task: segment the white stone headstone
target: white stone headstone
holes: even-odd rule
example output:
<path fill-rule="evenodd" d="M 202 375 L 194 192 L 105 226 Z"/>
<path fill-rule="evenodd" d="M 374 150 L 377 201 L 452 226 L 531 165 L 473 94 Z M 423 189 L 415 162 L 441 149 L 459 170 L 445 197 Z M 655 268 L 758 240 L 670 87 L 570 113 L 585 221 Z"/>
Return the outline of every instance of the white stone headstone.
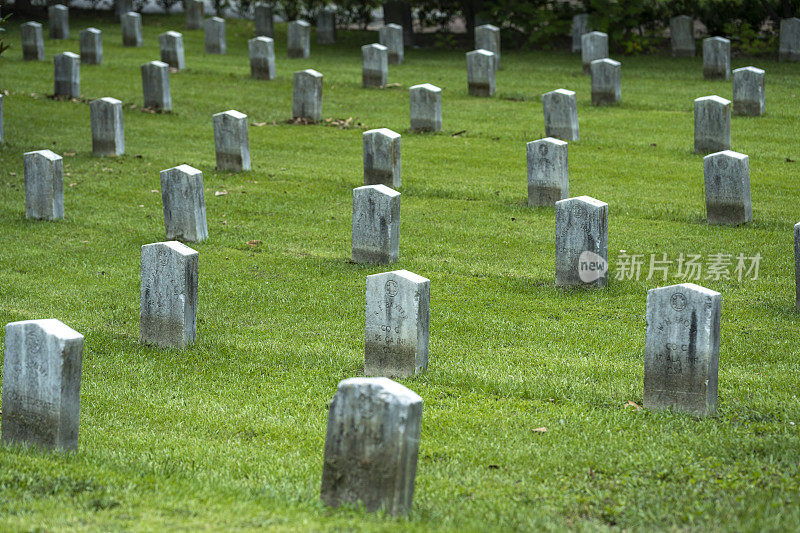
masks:
<path fill-rule="evenodd" d="M 64 52 L 54 57 L 54 96 L 60 97 L 80 98 L 80 56 L 71 52 Z"/>
<path fill-rule="evenodd" d="M 441 131 L 442 127 L 442 112 L 441 89 L 429 83 L 415 85 L 409 88 L 410 112 L 410 129 L 413 131 Z"/>
<path fill-rule="evenodd" d="M 554 138 L 549 137 L 527 143 L 526 147 L 527 155 L 527 172 L 528 206 L 554 206 L 555 202 L 569 198 L 568 143 Z"/>
<path fill-rule="evenodd" d="M 42 24 L 35 22 L 26 22 L 21 25 L 21 36 L 23 55 L 23 60 L 28 61 L 44 61 L 44 47 L 42 29 Z"/>
<path fill-rule="evenodd" d="M 726 80 L 730 79 L 730 40 L 722 37 L 711 37 L 703 40 L 703 74 L 705 79 L 710 80 Z"/>
<path fill-rule="evenodd" d="M 351 258 L 354 263 L 366 263 L 385 264 L 396 262 L 399 258 L 400 193 L 383 185 L 369 185 L 356 188 L 353 191 L 352 244 Z"/>
<path fill-rule="evenodd" d="M 249 171 L 251 167 L 248 132 L 247 115 L 234 110 L 213 114 L 213 122 L 216 157 L 216 170 L 225 170 L 237 172 L 242 171 Z"/>
<path fill-rule="evenodd" d="M 168 31 L 159 35 L 160 58 L 162 62 L 166 63 L 169 67 L 179 71 L 185 69 L 185 55 L 184 50 L 183 37 L 181 33 L 174 31 Z"/>
<path fill-rule="evenodd" d="M 330 8 L 324 8 L 317 15 L 317 44 L 336 44 L 336 12 Z"/>
<path fill-rule="evenodd" d="M 584 13 L 584 14 L 573 15 L 571 32 L 572 38 L 572 53 L 580 53 L 582 50 L 582 35 L 592 30 L 590 29 L 589 22 L 589 15 Z"/>
<path fill-rule="evenodd" d="M 271 80 L 276 77 L 275 63 L 274 42 L 272 38 L 263 36 L 259 36 L 249 40 L 248 45 L 250 59 L 251 77 L 258 79 Z"/>
<path fill-rule="evenodd" d="M 315 70 L 311 69 L 295 72 L 293 80 L 293 118 L 297 119 L 300 118 L 314 122 L 319 122 L 322 118 L 322 85 L 323 75 Z"/>
<path fill-rule="evenodd" d="M 141 16 L 138 12 L 130 11 L 121 16 L 122 42 L 125 47 L 141 47 L 142 43 L 142 23 Z"/>
<path fill-rule="evenodd" d="M 715 95 L 694 99 L 694 152 L 699 153 L 708 153 L 729 150 L 731 146 L 731 102 Z"/>
<path fill-rule="evenodd" d="M 591 80 L 591 90 L 592 104 L 596 106 L 618 104 L 621 100 L 621 63 L 608 58 L 593 60 L 590 66 Z"/>
<path fill-rule="evenodd" d="M 382 184 L 396 189 L 401 186 L 401 135 L 387 128 L 381 128 L 367 131 L 363 133 L 363 150 L 364 184 L 369 185 Z"/>
<path fill-rule="evenodd" d="M 793 18 L 782 19 L 780 26 L 779 54 L 778 55 L 779 61 L 800 61 L 800 18 L 792 17 Z"/>
<path fill-rule="evenodd" d="M 24 153 L 24 171 L 26 219 L 54 220 L 64 218 L 63 189 L 63 158 L 49 150 L 43 150 Z"/>
<path fill-rule="evenodd" d="M 556 286 L 568 287 L 573 286 L 598 288 L 605 287 L 607 283 L 608 251 L 608 204 L 587 196 L 581 196 L 555 202 L 556 236 Z"/>
<path fill-rule="evenodd" d="M 262 36 L 274 39 L 274 34 L 273 11 L 272 7 L 262 2 L 255 3 L 254 12 L 254 35 L 258 37 Z"/>
<path fill-rule="evenodd" d="M 694 57 L 695 53 L 694 28 L 694 21 L 690 16 L 684 15 L 679 15 L 670 19 L 671 52 L 673 57 Z"/>
<path fill-rule="evenodd" d="M 608 34 L 597 31 L 592 31 L 582 35 L 582 45 L 581 49 L 583 69 L 584 74 L 590 73 L 590 66 L 592 61 L 608 57 Z"/>
<path fill-rule="evenodd" d="M 205 50 L 207 54 L 226 54 L 226 25 L 224 19 L 215 16 L 205 20 L 204 25 L 204 32 Z"/>
<path fill-rule="evenodd" d="M 208 238 L 202 172 L 188 165 L 183 165 L 160 171 L 161 188 L 166 240 L 180 240 L 192 242 L 199 242 Z"/>
<path fill-rule="evenodd" d="M 545 132 L 548 137 L 553 137 L 568 141 L 578 141 L 580 137 L 577 113 L 577 101 L 575 92 L 564 89 L 559 89 L 546 93 L 542 97 L 545 128 Z"/>
<path fill-rule="evenodd" d="M 58 4 L 49 6 L 48 13 L 49 37 L 52 39 L 64 40 L 69 38 L 69 11 L 66 5 Z"/>
<path fill-rule="evenodd" d="M 303 20 L 297 20 L 289 22 L 287 30 L 287 53 L 289 58 L 308 58 L 310 54 L 310 24 Z"/>
<path fill-rule="evenodd" d="M 388 60 L 389 64 L 402 64 L 404 60 L 404 42 L 403 27 L 397 24 L 391 23 L 384 26 L 379 29 L 379 43 L 387 48 Z"/>
<path fill-rule="evenodd" d="M 122 101 L 109 97 L 93 100 L 90 104 L 90 113 L 93 155 L 98 156 L 106 156 L 111 155 L 116 156 L 124 154 L 125 150 Z"/>
<path fill-rule="evenodd" d="M 159 61 L 152 61 L 141 66 L 144 107 L 155 110 L 167 112 L 171 111 L 171 95 L 169 79 L 169 64 Z"/>
<path fill-rule="evenodd" d="M 748 155 L 726 150 L 703 157 L 703 162 L 707 219 L 709 224 L 739 225 L 752 221 L 752 215 L 750 185 L 749 160 Z"/>
<path fill-rule="evenodd" d="M 494 94 L 495 90 L 495 79 L 494 54 L 487 50 L 480 49 L 471 51 L 466 54 L 467 63 L 468 85 L 468 94 L 475 96 L 487 97 Z"/>
<path fill-rule="evenodd" d="M 388 62 L 387 47 L 379 44 L 369 44 L 361 47 L 362 55 L 362 83 L 363 87 L 382 87 L 387 84 L 388 74 Z"/>
<path fill-rule="evenodd" d="M 765 71 L 755 67 L 749 66 L 733 70 L 732 74 L 733 84 L 733 114 L 737 115 L 752 116 L 762 116 L 765 112 Z"/>
<path fill-rule="evenodd" d="M 103 55 L 102 34 L 101 30 L 94 28 L 88 28 L 80 32 L 79 36 L 80 46 L 80 55 L 81 63 L 88 64 L 98 65 L 102 64 Z"/>
<path fill-rule="evenodd" d="M 201 29 L 203 24 L 204 6 L 203 0 L 185 0 L 186 18 L 186 28 L 189 30 L 194 30 Z"/>
<path fill-rule="evenodd" d="M 492 52 L 495 56 L 495 61 L 494 65 L 496 70 L 501 69 L 501 39 L 499 27 L 489 24 L 485 24 L 475 27 L 474 32 L 475 49 L 483 49 Z"/>

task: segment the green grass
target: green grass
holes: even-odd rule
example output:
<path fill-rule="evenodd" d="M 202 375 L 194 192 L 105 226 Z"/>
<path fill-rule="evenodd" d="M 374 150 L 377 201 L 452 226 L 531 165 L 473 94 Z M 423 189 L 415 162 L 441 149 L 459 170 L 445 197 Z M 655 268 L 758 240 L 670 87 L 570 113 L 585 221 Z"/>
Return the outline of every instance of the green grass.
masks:
<path fill-rule="evenodd" d="M 685 529 L 790 530 L 800 522 L 800 407 L 798 403 L 800 324 L 794 305 L 792 225 L 800 219 L 796 176 L 800 159 L 797 65 L 734 57 L 733 68 L 754 64 L 767 70 L 767 116 L 732 119 L 732 148 L 750 156 L 754 223 L 736 229 L 705 224 L 702 157 L 692 153 L 692 100 L 712 93 L 731 99 L 731 84 L 703 81 L 700 58 L 627 57 L 623 59 L 623 104 L 594 109 L 578 56 L 556 52 L 505 52 L 494 99 L 467 96 L 464 50 L 407 49 L 405 65 L 391 66 L 387 90 L 361 89 L 359 45 L 375 41 L 375 34 L 342 31 L 335 47 L 315 46 L 310 59 L 286 59 L 285 26 L 276 27 L 277 80 L 250 80 L 246 45 L 253 23 L 228 20 L 228 55 L 204 55 L 202 31 L 183 31 L 183 17 L 144 17 L 144 47 L 123 49 L 118 25 L 73 17 L 68 42 L 45 40 L 47 62 L 22 62 L 17 22 L 8 29 L 12 47 L 0 61 L 0 89 L 5 89 L 5 144 L 0 147 L 0 322 L 56 317 L 85 335 L 79 451 L 67 455 L 0 447 L 0 530 L 154 530 L 172 529 L 381 530 Z M 365 277 L 388 268 L 350 264 L 351 189 L 362 183 L 362 129 L 290 125 L 292 72 L 313 67 L 324 74 L 323 115 L 403 133 L 401 259 L 396 265 L 431 279 L 430 371 L 404 383 L 424 399 L 422 436 L 413 512 L 405 519 L 323 507 L 319 495 L 327 407 L 339 380 L 362 373 Z M 525 142 L 544 137 L 540 94 L 561 87 L 578 92 L 581 141 L 569 144 L 570 193 L 608 201 L 611 268 L 618 253 L 725 253 L 763 256 L 758 280 L 699 282 L 723 294 L 718 417 L 699 420 L 682 414 L 639 411 L 625 405 L 642 399 L 646 292 L 657 280 L 613 280 L 606 291 L 565 291 L 554 288 L 554 211 L 526 208 Z M 183 163 L 203 170 L 210 239 L 192 246 L 200 255 L 198 343 L 180 352 L 138 345 L 140 245 L 164 240 L 159 171 Z M 23 152 L 41 149 L 65 155 L 65 220 L 53 224 L 24 219 Z M 139 65 L 158 58 L 157 34 L 172 28 L 184 32 L 188 71 L 171 75 L 173 114 L 143 114 Z M 52 101 L 52 56 L 67 49 L 78 53 L 78 31 L 92 24 L 103 29 L 104 65 L 81 67 L 82 102 Z M 250 125 L 251 173 L 216 173 L 211 114 L 232 108 L 248 114 Z M 91 155 L 88 100 L 105 95 L 124 101 L 126 156 L 100 159 Z M 425 81 L 443 88 L 443 134 L 408 133 L 408 87 Z"/>

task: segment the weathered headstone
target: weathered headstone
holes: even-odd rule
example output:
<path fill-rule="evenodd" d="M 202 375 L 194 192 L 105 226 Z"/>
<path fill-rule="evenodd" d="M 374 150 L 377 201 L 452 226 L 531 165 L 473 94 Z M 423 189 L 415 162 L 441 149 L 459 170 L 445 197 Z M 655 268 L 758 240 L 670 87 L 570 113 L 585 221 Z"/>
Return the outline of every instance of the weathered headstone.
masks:
<path fill-rule="evenodd" d="M 90 104 L 90 112 L 93 154 L 96 156 L 121 155 L 125 152 L 122 101 L 109 97 L 93 100 Z"/>
<path fill-rule="evenodd" d="M 572 53 L 578 53 L 582 51 L 582 35 L 592 30 L 590 29 L 589 22 L 589 15 L 584 13 L 573 16 L 571 29 L 572 41 Z"/>
<path fill-rule="evenodd" d="M 79 36 L 80 46 L 80 55 L 81 63 L 98 65 L 102 64 L 103 55 L 102 36 L 101 30 L 94 28 L 88 28 L 80 32 Z"/>
<path fill-rule="evenodd" d="M 545 132 L 548 137 L 553 137 L 568 141 L 579 141 L 579 127 L 577 113 L 577 99 L 574 91 L 563 89 L 558 89 L 547 93 L 542 96 L 545 127 Z"/>
<path fill-rule="evenodd" d="M 501 38 L 499 28 L 490 24 L 486 24 L 475 27 L 474 32 L 475 49 L 482 49 L 487 50 L 493 53 L 495 57 L 494 67 L 496 71 L 501 68 Z"/>
<path fill-rule="evenodd" d="M 259 36 L 249 40 L 248 44 L 250 60 L 251 73 L 251 77 L 259 79 L 270 80 L 274 79 L 276 75 L 275 65 L 274 42 L 272 38 L 263 36 Z"/>
<path fill-rule="evenodd" d="M 494 55 L 492 52 L 480 49 L 466 53 L 468 80 L 468 94 L 475 96 L 487 97 L 494 94 L 495 90 L 495 78 Z"/>
<path fill-rule="evenodd" d="M 699 153 L 710 153 L 731 149 L 731 102 L 715 95 L 694 99 L 694 152 Z"/>
<path fill-rule="evenodd" d="M 644 376 L 644 408 L 657 410 L 670 408 L 699 416 L 714 415 L 717 404 L 718 367 L 720 335 L 721 293 L 690 283 L 650 289 L 647 294 Z"/>
<path fill-rule="evenodd" d="M 160 57 L 162 62 L 166 63 L 169 67 L 180 71 L 185 69 L 185 55 L 184 50 L 183 37 L 181 33 L 174 31 L 167 31 L 159 36 Z"/>
<path fill-rule="evenodd" d="M 384 264 L 396 262 L 399 258 L 400 193 L 383 185 L 367 185 L 353 189 L 353 207 L 351 260 L 356 263 L 369 263 Z"/>
<path fill-rule="evenodd" d="M 30 219 L 49 220 L 64 219 L 63 190 L 63 158 L 49 150 L 42 150 L 24 153 L 24 171 L 26 218 Z"/>
<path fill-rule="evenodd" d="M 310 24 L 303 20 L 297 20 L 289 22 L 287 30 L 287 53 L 289 58 L 308 58 L 310 54 Z"/>
<path fill-rule="evenodd" d="M 35 22 L 27 22 L 20 25 L 23 56 L 23 60 L 28 61 L 40 61 L 44 60 L 44 47 L 42 29 L 42 24 Z"/>
<path fill-rule="evenodd" d="M 409 88 L 410 112 L 410 129 L 413 131 L 441 131 L 442 127 L 442 112 L 441 89 L 429 83 L 415 85 Z"/>
<path fill-rule="evenodd" d="M 179 348 L 195 342 L 196 336 L 197 308 L 198 298 L 198 252 L 177 241 L 169 241 L 144 245 L 141 249 L 141 272 L 140 342 L 166 348 Z"/>
<path fill-rule="evenodd" d="M 59 450 L 74 450 L 78 448 L 81 373 L 84 337 L 57 319 L 43 319 L 8 323 L 5 328 L 5 354 L 3 367 L 2 416 L 2 441 L 6 444 L 20 444 Z"/>
<path fill-rule="evenodd" d="M 694 57 L 695 53 L 694 28 L 694 21 L 691 16 L 683 15 L 679 15 L 670 19 L 671 52 L 673 57 Z"/>
<path fill-rule="evenodd" d="M 731 151 L 725 150 L 704 157 L 703 162 L 707 218 L 708 224 L 739 225 L 752 221 L 752 216 L 750 184 L 749 159 L 747 155 Z"/>
<path fill-rule="evenodd" d="M 800 222 L 794 225 L 794 254 L 795 264 L 796 286 L 796 308 L 799 313 L 800 311 Z"/>
<path fill-rule="evenodd" d="M 325 8 L 320 11 L 317 16 L 317 44 L 334 44 L 336 41 L 336 13 L 333 9 Z"/>
<path fill-rule="evenodd" d="M 792 17 L 793 18 L 782 19 L 780 26 L 779 53 L 778 55 L 779 61 L 800 61 L 800 18 Z"/>
<path fill-rule="evenodd" d="M 79 98 L 80 94 L 80 56 L 71 52 L 64 52 L 55 56 L 54 61 L 54 96 L 58 97 L 63 96 L 73 98 Z"/>
<path fill-rule="evenodd" d="M 329 408 L 321 488 L 321 499 L 327 505 L 338 507 L 343 504 L 362 505 L 369 512 L 382 510 L 392 515 L 405 514 L 411 510 L 413 497 L 421 428 L 422 399 L 407 388 L 385 377 L 373 378 L 352 378 L 341 381 Z"/>
<path fill-rule="evenodd" d="M 551 137 L 538 140 L 526 144 L 527 161 L 528 206 L 554 206 L 557 201 L 569 198 L 568 143 Z"/>
<path fill-rule="evenodd" d="M 141 66 L 142 81 L 144 101 L 145 108 L 167 112 L 171 111 L 171 94 L 169 80 L 169 67 L 166 63 L 159 61 L 152 61 Z"/>
<path fill-rule="evenodd" d="M 379 43 L 388 49 L 388 62 L 391 64 L 402 64 L 404 60 L 404 38 L 402 26 L 393 23 L 385 25 L 379 29 Z"/>
<path fill-rule="evenodd" d="M 367 131 L 363 133 L 363 150 L 364 184 L 369 185 L 382 184 L 396 189 L 401 186 L 401 135 L 387 128 L 380 128 Z"/>
<path fill-rule="evenodd" d="M 295 72 L 293 79 L 293 118 L 298 119 L 303 119 L 318 123 L 322 118 L 322 83 L 323 75 L 315 70 L 311 69 Z"/>
<path fill-rule="evenodd" d="M 216 166 L 217 170 L 242 171 L 249 171 L 251 167 L 249 145 L 247 115 L 234 110 L 213 114 L 213 121 L 216 157 Z"/>
<path fill-rule="evenodd" d="M 133 11 L 133 7 L 132 0 L 114 0 L 114 22 L 121 22 L 121 16 L 128 12 Z"/>
<path fill-rule="evenodd" d="M 413 18 L 412 9 L 410 3 L 404 0 L 386 0 L 383 4 L 383 21 L 385 25 L 392 24 L 398 24 L 403 28 L 404 44 L 411 47 L 414 43 Z"/>
<path fill-rule="evenodd" d="M 730 40 L 722 37 L 711 37 L 703 40 L 703 74 L 705 79 L 712 80 L 720 79 L 727 80 L 730 78 Z"/>
<path fill-rule="evenodd" d="M 58 4 L 49 6 L 48 13 L 49 37 L 52 39 L 64 40 L 69 38 L 69 11 L 66 5 Z"/>
<path fill-rule="evenodd" d="M 556 238 L 556 286 L 568 287 L 573 286 L 599 288 L 607 285 L 608 250 L 608 204 L 587 196 L 580 196 L 555 202 Z"/>
<path fill-rule="evenodd" d="M 208 54 L 226 54 L 226 27 L 224 19 L 215 16 L 205 20 L 204 25 L 204 32 L 205 52 Z"/>
<path fill-rule="evenodd" d="M 273 10 L 271 6 L 259 1 L 254 8 L 254 35 L 257 37 L 261 36 L 273 39 L 274 35 Z"/>
<path fill-rule="evenodd" d="M 370 44 L 361 47 L 362 53 L 362 83 L 363 87 L 382 87 L 387 84 L 388 74 L 388 62 L 387 47 L 379 44 Z"/>
<path fill-rule="evenodd" d="M 208 235 L 202 173 L 201 171 L 188 165 L 183 164 L 160 172 L 162 198 L 166 236 L 167 240 L 180 240 L 198 242 L 206 239 Z"/>
<path fill-rule="evenodd" d="M 582 45 L 581 49 L 583 69 L 583 74 L 588 74 L 590 70 L 591 61 L 608 57 L 608 34 L 597 31 L 593 31 L 584 34 L 582 37 Z"/>
<path fill-rule="evenodd" d="M 732 70 L 733 87 L 733 114 L 737 115 L 754 116 L 762 116 L 765 112 L 765 71 L 755 67 L 750 66 Z"/>
<path fill-rule="evenodd" d="M 200 29 L 203 23 L 204 9 L 203 0 L 185 0 L 186 18 L 186 28 L 190 30 Z"/>
<path fill-rule="evenodd" d="M 138 12 L 130 11 L 121 16 L 122 41 L 124 46 L 129 47 L 141 47 L 142 43 L 142 21 L 141 16 Z"/>
<path fill-rule="evenodd" d="M 591 80 L 591 92 L 592 104 L 597 106 L 615 104 L 620 103 L 621 97 L 621 63 L 608 58 L 593 60 L 590 66 Z"/>

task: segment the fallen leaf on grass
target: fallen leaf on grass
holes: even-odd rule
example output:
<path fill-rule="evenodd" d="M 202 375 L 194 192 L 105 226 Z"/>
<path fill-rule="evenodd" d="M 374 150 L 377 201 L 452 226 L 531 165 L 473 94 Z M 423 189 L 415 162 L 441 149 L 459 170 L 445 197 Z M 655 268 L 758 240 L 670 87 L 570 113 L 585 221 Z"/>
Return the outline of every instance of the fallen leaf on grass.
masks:
<path fill-rule="evenodd" d="M 251 240 L 246 242 L 246 245 L 251 246 L 257 246 L 263 243 L 259 240 Z"/>
<path fill-rule="evenodd" d="M 258 122 L 254 123 L 251 123 L 252 126 L 261 127 L 266 125 L 266 122 Z"/>
<path fill-rule="evenodd" d="M 401 87 L 401 84 L 399 83 L 389 83 L 385 85 L 384 84 L 383 88 L 397 87 Z"/>
<path fill-rule="evenodd" d="M 221 190 L 223 191 L 215 191 L 214 195 L 217 196 L 226 195 L 230 193 L 226 190 Z"/>
<path fill-rule="evenodd" d="M 643 408 L 636 403 L 632 401 L 628 401 L 625 405 L 627 407 L 632 407 L 639 411 Z"/>
<path fill-rule="evenodd" d="M 540 427 L 532 430 L 534 432 L 536 432 L 543 433 L 547 431 L 547 428 L 545 427 Z"/>
<path fill-rule="evenodd" d="M 10 172 L 11 177 L 12 176 L 16 176 L 18 174 L 15 172 Z"/>
<path fill-rule="evenodd" d="M 63 155 L 66 156 L 74 156 L 77 154 L 74 152 L 64 152 Z"/>
<path fill-rule="evenodd" d="M 153 189 L 149 191 L 152 193 L 157 193 L 160 191 Z"/>
<path fill-rule="evenodd" d="M 75 182 L 71 183 L 70 182 L 69 186 L 72 187 L 76 186 L 78 184 Z"/>

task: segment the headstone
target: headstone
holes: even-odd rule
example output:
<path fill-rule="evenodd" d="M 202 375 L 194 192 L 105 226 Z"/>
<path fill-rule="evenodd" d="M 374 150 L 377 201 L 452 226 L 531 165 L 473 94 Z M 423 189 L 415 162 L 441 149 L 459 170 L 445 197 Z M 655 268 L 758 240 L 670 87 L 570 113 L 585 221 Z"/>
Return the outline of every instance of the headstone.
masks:
<path fill-rule="evenodd" d="M 213 121 L 216 157 L 216 170 L 227 170 L 237 172 L 251 170 L 247 119 L 247 115 L 234 110 L 224 112 L 213 115 Z"/>
<path fill-rule="evenodd" d="M 249 40 L 248 44 L 250 60 L 251 73 L 251 77 L 259 79 L 271 80 L 276 77 L 275 63 L 274 44 L 273 38 L 260 36 Z"/>
<path fill-rule="evenodd" d="M 383 185 L 368 185 L 353 189 L 352 249 L 351 258 L 354 263 L 366 263 L 385 264 L 396 262 L 399 258 L 400 193 Z"/>
<path fill-rule="evenodd" d="M 430 283 L 428 279 L 406 270 L 397 271 L 368 275 L 366 285 L 365 376 L 382 376 L 392 378 L 407 378 L 425 371 L 428 365 Z"/>
<path fill-rule="evenodd" d="M 58 97 L 63 96 L 73 98 L 79 98 L 80 94 L 80 56 L 71 52 L 64 52 L 55 56 L 54 61 L 54 96 Z"/>
<path fill-rule="evenodd" d="M 604 105 L 618 104 L 621 100 L 621 63 L 608 58 L 593 60 L 590 66 L 591 80 L 591 92 L 592 104 L 597 106 Z"/>
<path fill-rule="evenodd" d="M 711 37 L 703 40 L 703 74 L 705 79 L 710 80 L 720 79 L 721 80 L 726 80 L 730 79 L 730 41 L 722 37 Z"/>
<path fill-rule="evenodd" d="M 49 38 L 63 40 L 69 38 L 69 12 L 67 6 L 60 4 L 50 5 L 48 10 Z"/>
<path fill-rule="evenodd" d="M 404 43 L 408 46 L 414 45 L 413 16 L 411 6 L 408 1 L 400 0 L 386 0 L 383 4 L 383 21 L 385 25 L 392 24 L 399 24 L 403 29 Z"/>
<path fill-rule="evenodd" d="M 762 116 L 765 112 L 765 71 L 755 67 L 750 66 L 732 70 L 733 87 L 733 114 L 737 115 L 754 116 Z"/>
<path fill-rule="evenodd" d="M 779 61 L 800 61 L 800 18 L 793 17 L 781 20 L 780 30 L 779 51 Z"/>
<path fill-rule="evenodd" d="M 130 11 L 121 16 L 122 40 L 123 46 L 130 47 L 141 47 L 142 43 L 142 23 L 141 16 L 138 12 Z"/>
<path fill-rule="evenodd" d="M 468 94 L 475 96 L 487 97 L 494 94 L 495 90 L 495 78 L 494 55 L 492 52 L 480 49 L 471 51 L 466 54 L 468 75 Z"/>
<path fill-rule="evenodd" d="M 21 37 L 23 53 L 23 60 L 28 61 L 40 61 L 44 60 L 44 49 L 42 29 L 42 24 L 35 22 L 27 22 L 21 25 Z"/>
<path fill-rule="evenodd" d="M 608 247 L 608 204 L 587 196 L 580 196 L 555 202 L 556 238 L 556 286 L 569 287 L 574 286 L 596 288 L 605 287 L 607 283 Z"/>
<path fill-rule="evenodd" d="M 287 30 L 287 42 L 288 40 L 287 52 L 289 58 L 308 58 L 310 54 L 310 24 L 302 20 L 297 20 L 289 22 Z"/>
<path fill-rule="evenodd" d="M 226 35 L 225 20 L 215 16 L 205 20 L 204 24 L 205 50 L 207 54 L 226 54 Z"/>
<path fill-rule="evenodd" d="M 548 137 L 553 137 L 568 141 L 579 141 L 579 127 L 577 113 L 577 99 L 574 91 L 563 89 L 558 89 L 547 93 L 542 96 L 545 127 L 545 132 Z"/>
<path fill-rule="evenodd" d="M 796 286 L 796 308 L 799 313 L 800 311 L 800 223 L 797 223 L 794 227 L 794 254 L 795 264 Z"/>
<path fill-rule="evenodd" d="M 336 13 L 333 9 L 325 8 L 318 13 L 317 20 L 317 44 L 334 44 L 336 41 Z"/>
<path fill-rule="evenodd" d="M 90 104 L 90 110 L 93 154 L 96 156 L 121 155 L 125 153 L 122 101 L 109 97 L 93 100 Z"/>
<path fill-rule="evenodd" d="M 121 22 L 122 15 L 129 12 L 133 10 L 132 0 L 114 0 L 114 22 Z"/>
<path fill-rule="evenodd" d="M 731 151 L 725 150 L 704 157 L 703 162 L 707 218 L 708 224 L 739 225 L 752 221 L 750 185 L 749 159 L 747 155 Z"/>
<path fill-rule="evenodd" d="M 690 283 L 650 289 L 647 294 L 645 355 L 644 370 L 644 408 L 657 410 L 670 408 L 699 416 L 714 415 L 717 403 L 718 367 L 720 335 L 721 293 Z"/>
<path fill-rule="evenodd" d="M 293 80 L 293 118 L 298 119 L 303 119 L 318 123 L 322 118 L 322 83 L 323 75 L 312 69 L 306 69 L 306 70 L 295 72 Z"/>
<path fill-rule="evenodd" d="M 671 52 L 673 57 L 694 57 L 695 53 L 694 28 L 694 21 L 690 16 L 684 15 L 680 15 L 670 19 Z"/>
<path fill-rule="evenodd" d="M 198 252 L 177 241 L 169 241 L 144 245 L 141 249 L 141 273 L 140 342 L 166 348 L 179 348 L 195 342 L 196 336 L 197 308 L 198 298 Z"/>
<path fill-rule="evenodd" d="M 442 127 L 442 112 L 441 89 L 429 83 L 415 85 L 409 88 L 410 112 L 410 129 L 413 131 L 441 131 Z"/>
<path fill-rule="evenodd" d="M 78 446 L 81 372 L 84 337 L 57 319 L 29 320 L 8 323 L 5 328 L 5 354 L 3 367 L 2 416 L 2 440 L 4 444 L 20 444 L 58 450 L 76 450 Z"/>
<path fill-rule="evenodd" d="M 379 29 L 379 43 L 388 49 L 388 62 L 391 64 L 402 64 L 404 60 L 404 40 L 403 29 L 400 25 L 392 23 L 384 26 Z"/>
<path fill-rule="evenodd" d="M 572 53 L 578 53 L 582 51 L 582 36 L 591 30 L 589 24 L 589 15 L 584 13 L 573 16 L 571 33 L 572 35 Z"/>
<path fill-rule="evenodd" d="M 591 61 L 608 57 L 608 34 L 597 31 L 593 31 L 584 34 L 582 37 L 582 49 L 581 47 L 583 70 L 584 74 L 588 74 L 590 70 Z"/>
<path fill-rule="evenodd" d="M 418 456 L 421 426 L 422 398 L 405 387 L 385 377 L 374 378 L 352 378 L 341 381 L 329 408 L 321 487 L 321 499 L 327 505 L 338 507 L 343 504 L 362 505 L 369 512 L 382 510 L 391 515 L 405 514 L 411 510 Z"/>
<path fill-rule="evenodd" d="M 271 6 L 259 1 L 254 8 L 254 35 L 257 37 L 261 36 L 273 39 L 274 37 L 273 10 Z"/>
<path fill-rule="evenodd" d="M 145 108 L 167 112 L 171 111 L 171 96 L 169 80 L 169 67 L 166 63 L 159 61 L 152 61 L 141 66 L 142 81 L 144 101 Z"/>
<path fill-rule="evenodd" d="M 362 83 L 363 87 L 382 87 L 387 84 L 388 72 L 388 64 L 387 47 L 379 44 L 370 44 L 361 47 L 362 53 Z"/>
<path fill-rule="evenodd" d="M 557 201 L 569 198 L 568 143 L 551 137 L 527 143 L 527 168 L 528 206 L 554 206 Z"/>
<path fill-rule="evenodd" d="M 203 23 L 204 9 L 203 0 L 185 0 L 186 18 L 186 28 L 190 30 L 200 29 Z"/>
<path fill-rule="evenodd" d="M 88 28 L 80 32 L 79 38 L 80 42 L 80 55 L 81 63 L 88 64 L 98 65 L 102 64 L 103 55 L 102 36 L 101 30 L 94 28 Z"/>
<path fill-rule="evenodd" d="M 168 31 L 158 36 L 161 61 L 165 63 L 170 67 L 179 71 L 185 69 L 185 55 L 184 50 L 183 37 L 181 33 L 174 31 Z"/>
<path fill-rule="evenodd" d="M 364 185 L 382 184 L 396 189 L 401 186 L 401 135 L 387 128 L 380 128 L 367 131 L 363 133 Z"/>
<path fill-rule="evenodd" d="M 42 150 L 24 153 L 24 171 L 26 218 L 30 219 L 49 220 L 64 219 L 63 192 L 63 158 L 49 150 Z"/>
<path fill-rule="evenodd" d="M 4 142 L 4 128 L 3 111 L 3 107 L 4 95 L 0 94 L 0 143 Z"/>
<path fill-rule="evenodd" d="M 183 164 L 160 172 L 162 198 L 166 236 L 167 240 L 179 240 L 197 242 L 207 239 L 208 235 L 202 173 L 201 171 L 188 165 Z"/>
<path fill-rule="evenodd" d="M 731 149 L 731 102 L 715 95 L 694 99 L 694 153 L 710 153 Z"/>
<path fill-rule="evenodd" d="M 474 32 L 475 49 L 485 49 L 495 54 L 495 70 L 501 69 L 501 39 L 499 27 L 489 24 L 485 24 L 475 27 Z"/>

